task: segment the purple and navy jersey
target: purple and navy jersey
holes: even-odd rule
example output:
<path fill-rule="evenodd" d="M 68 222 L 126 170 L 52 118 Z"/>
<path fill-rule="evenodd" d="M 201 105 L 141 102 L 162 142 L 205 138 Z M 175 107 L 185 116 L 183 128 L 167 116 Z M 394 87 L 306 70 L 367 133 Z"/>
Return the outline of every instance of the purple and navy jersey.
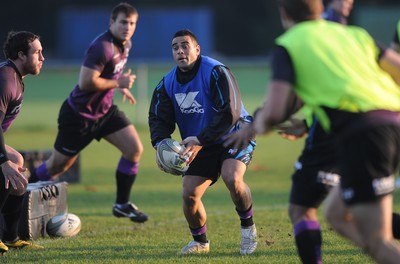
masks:
<path fill-rule="evenodd" d="M 23 80 L 21 74 L 13 62 L 8 60 L 0 64 L 0 111 L 4 114 L 4 118 L 1 124 L 2 131 L 6 132 L 18 115 L 22 106 L 24 90 L 24 85 Z"/>
<path fill-rule="evenodd" d="M 100 77 L 108 79 L 118 79 L 122 73 L 128 58 L 131 46 L 131 42 L 129 41 L 124 45 L 118 40 L 108 31 L 107 31 L 93 40 L 86 52 L 85 57 L 83 62 L 83 66 L 101 72 Z M 113 103 L 113 100 L 115 89 L 111 89 L 103 91 L 85 91 L 81 90 L 78 83 L 68 97 L 68 102 L 73 109 L 81 115 L 86 118 L 94 120 L 104 116 L 109 110 Z"/>
<path fill-rule="evenodd" d="M 221 136 L 229 132 L 233 125 L 241 118 L 249 115 L 243 106 L 237 82 L 229 69 L 221 63 L 211 58 L 204 56 L 200 56 L 192 70 L 185 72 L 180 71 L 177 66 L 163 78 L 154 91 L 149 112 L 149 122 L 152 144 L 154 145 L 162 139 L 170 137 L 177 123 L 182 139 L 190 136 L 196 136 L 204 147 L 221 143 Z"/>

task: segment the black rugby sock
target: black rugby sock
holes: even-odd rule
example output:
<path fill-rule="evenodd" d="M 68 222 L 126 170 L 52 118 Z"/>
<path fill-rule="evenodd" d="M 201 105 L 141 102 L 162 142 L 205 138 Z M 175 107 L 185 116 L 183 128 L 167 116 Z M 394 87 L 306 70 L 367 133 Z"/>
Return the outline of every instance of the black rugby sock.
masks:
<path fill-rule="evenodd" d="M 9 197 L 9 194 L 12 187 L 10 183 L 8 189 L 5 189 L 5 177 L 0 169 L 0 212 L 6 202 L 8 197 Z"/>
<path fill-rule="evenodd" d="M 322 237 L 320 228 L 318 222 L 314 221 L 302 221 L 296 224 L 294 228 L 295 232 L 295 239 L 298 252 L 303 264 L 304 263 L 310 264 L 315 263 L 322 263 L 321 258 L 321 253 Z"/>
<path fill-rule="evenodd" d="M 238 210 L 239 209 L 235 208 L 237 213 L 239 216 L 241 222 L 241 226 L 244 227 L 248 227 L 254 225 L 253 218 L 252 206 L 250 206 L 250 208 L 246 211 L 243 212 Z"/>
<path fill-rule="evenodd" d="M 124 204 L 130 201 L 130 194 L 132 186 L 136 178 L 136 175 L 130 175 L 122 173 L 118 171 L 117 170 L 116 177 L 117 188 L 116 203 L 119 204 Z"/>
<path fill-rule="evenodd" d="M 207 243 L 208 242 L 206 234 L 207 226 L 205 225 L 199 228 L 193 228 L 189 227 L 191 233 L 194 240 L 195 241 L 203 243 Z"/>
<path fill-rule="evenodd" d="M 198 242 L 202 243 L 206 243 L 208 242 L 207 237 L 205 232 L 204 234 L 193 236 L 193 239 Z"/>
<path fill-rule="evenodd" d="M 1 212 L 2 212 L 4 220 L 3 235 L 3 241 L 14 242 L 14 240 L 18 238 L 18 228 L 22 207 L 23 203 L 24 195 L 20 196 L 9 195 L 7 200 L 3 207 Z"/>

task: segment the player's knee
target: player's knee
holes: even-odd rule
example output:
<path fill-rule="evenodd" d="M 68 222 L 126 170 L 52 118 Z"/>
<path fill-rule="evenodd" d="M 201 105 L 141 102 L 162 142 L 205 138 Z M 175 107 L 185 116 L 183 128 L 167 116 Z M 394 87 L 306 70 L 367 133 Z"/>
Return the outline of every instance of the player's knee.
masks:
<path fill-rule="evenodd" d="M 295 207 L 291 204 L 290 203 L 288 210 L 288 214 L 290 219 L 292 223 L 293 224 L 294 224 L 301 220 L 300 219 L 299 214 Z"/>
<path fill-rule="evenodd" d="M 64 161 L 59 161 L 53 160 L 52 162 L 48 162 L 47 164 L 47 168 L 48 172 L 52 175 L 57 175 L 64 172 L 68 170 L 69 168 L 73 163 L 73 161 L 68 161 L 70 160 Z"/>
<path fill-rule="evenodd" d="M 238 174 L 238 172 L 233 170 L 231 171 L 225 172 L 225 174 L 222 174 L 222 177 L 225 184 L 230 190 L 239 190 L 246 187 L 246 185 L 243 178 L 243 175 Z"/>
<path fill-rule="evenodd" d="M 373 241 L 370 239 L 363 239 L 361 244 L 360 247 L 365 253 L 370 255 L 371 256 L 376 256 L 381 252 L 385 250 L 381 250 L 385 247 L 385 243 L 383 240 L 379 239 L 374 239 Z"/>
<path fill-rule="evenodd" d="M 136 152 L 141 156 L 143 154 L 144 148 L 142 144 L 140 144 L 142 143 L 138 144 Z"/>
<path fill-rule="evenodd" d="M 51 175 L 56 175 L 64 172 L 68 169 L 66 167 L 59 164 L 57 165 L 50 166 L 49 165 L 48 170 Z"/>
<path fill-rule="evenodd" d="M 14 151 L 16 152 L 7 153 L 10 160 L 11 161 L 21 167 L 23 167 L 24 163 L 24 159 L 22 155 L 18 152 Z"/>
<path fill-rule="evenodd" d="M 132 150 L 132 153 L 131 154 L 136 157 L 140 157 L 143 153 L 144 149 L 143 145 L 140 143 L 138 144 L 130 150 Z"/>
<path fill-rule="evenodd" d="M 17 164 L 22 167 L 24 166 L 24 160 L 23 156 L 19 153 L 17 153 L 16 156 L 17 160 L 16 164 Z"/>
<path fill-rule="evenodd" d="M 324 211 L 324 216 L 327 222 L 328 222 L 334 229 L 338 220 L 338 217 L 335 210 L 330 210 L 327 205 Z"/>
<path fill-rule="evenodd" d="M 129 150 L 124 153 L 123 152 L 123 157 L 128 160 L 135 161 L 141 160 L 140 159 L 143 153 L 144 149 L 142 144 L 138 144 L 137 146 L 129 148 Z"/>
<path fill-rule="evenodd" d="M 199 201 L 199 198 L 194 195 L 194 194 L 190 192 L 185 191 L 182 193 L 182 197 L 184 204 L 189 206 L 195 204 L 198 199 Z"/>

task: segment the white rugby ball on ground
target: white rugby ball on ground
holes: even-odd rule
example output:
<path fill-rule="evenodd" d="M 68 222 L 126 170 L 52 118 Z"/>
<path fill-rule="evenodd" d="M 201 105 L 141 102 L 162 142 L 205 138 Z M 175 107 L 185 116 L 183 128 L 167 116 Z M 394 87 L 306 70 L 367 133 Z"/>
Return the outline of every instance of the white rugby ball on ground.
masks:
<path fill-rule="evenodd" d="M 62 213 L 64 214 L 59 214 L 53 217 L 47 222 L 46 226 L 46 230 L 47 234 L 51 237 L 70 237 L 74 236 L 78 234 L 81 228 L 81 223 L 80 219 L 77 215 L 70 213 Z"/>
<path fill-rule="evenodd" d="M 186 172 L 189 167 L 186 157 L 181 157 L 181 153 L 185 150 L 185 147 L 179 144 L 176 140 L 169 138 L 164 139 L 157 145 L 156 156 L 158 162 L 166 172 L 175 175 L 182 175 Z"/>

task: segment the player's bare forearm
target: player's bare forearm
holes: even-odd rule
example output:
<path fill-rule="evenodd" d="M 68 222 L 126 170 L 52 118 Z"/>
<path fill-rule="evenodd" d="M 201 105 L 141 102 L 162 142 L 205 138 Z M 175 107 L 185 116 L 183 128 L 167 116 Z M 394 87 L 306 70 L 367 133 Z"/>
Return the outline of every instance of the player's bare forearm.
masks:
<path fill-rule="evenodd" d="M 390 49 L 386 49 L 385 53 L 383 55 L 379 61 L 379 64 L 382 69 L 390 74 L 394 81 L 399 85 L 400 85 L 400 54 L 396 53 L 394 50 Z"/>

